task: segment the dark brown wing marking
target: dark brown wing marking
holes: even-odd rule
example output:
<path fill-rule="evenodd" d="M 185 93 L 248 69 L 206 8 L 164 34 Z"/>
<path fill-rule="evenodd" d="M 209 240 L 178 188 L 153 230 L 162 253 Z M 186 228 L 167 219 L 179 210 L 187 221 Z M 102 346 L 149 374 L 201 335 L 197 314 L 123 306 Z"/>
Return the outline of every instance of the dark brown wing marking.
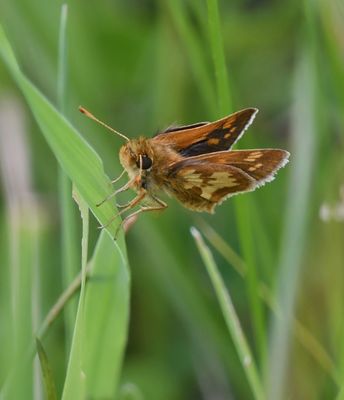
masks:
<path fill-rule="evenodd" d="M 164 130 L 164 131 L 157 133 L 158 134 L 154 136 L 156 136 L 161 134 L 174 132 L 191 129 L 206 125 L 210 123 L 211 122 L 198 122 L 200 123 L 189 124 L 191 125 L 175 126 L 171 126 Z"/>
<path fill-rule="evenodd" d="M 185 157 L 189 157 L 204 154 L 225 150 L 229 150 L 234 143 L 240 138 L 243 133 L 252 122 L 258 110 L 254 108 L 249 108 L 237 112 L 219 120 L 211 123 L 204 124 L 194 127 L 188 127 L 185 129 L 171 131 L 157 135 L 152 140 L 162 144 L 166 143 L 178 152 Z"/>

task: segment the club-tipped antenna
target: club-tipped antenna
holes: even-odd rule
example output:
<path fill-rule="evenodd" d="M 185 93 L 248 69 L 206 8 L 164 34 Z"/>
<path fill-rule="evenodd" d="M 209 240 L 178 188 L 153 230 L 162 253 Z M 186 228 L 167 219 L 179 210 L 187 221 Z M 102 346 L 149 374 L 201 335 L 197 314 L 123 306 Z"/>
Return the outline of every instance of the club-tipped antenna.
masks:
<path fill-rule="evenodd" d="M 109 130 L 114 133 L 118 135 L 127 141 L 129 141 L 129 138 L 128 138 L 123 134 L 117 131 L 108 125 L 97 118 L 91 113 L 88 110 L 81 106 L 79 106 L 79 111 L 84 114 L 89 118 L 95 121 Z"/>

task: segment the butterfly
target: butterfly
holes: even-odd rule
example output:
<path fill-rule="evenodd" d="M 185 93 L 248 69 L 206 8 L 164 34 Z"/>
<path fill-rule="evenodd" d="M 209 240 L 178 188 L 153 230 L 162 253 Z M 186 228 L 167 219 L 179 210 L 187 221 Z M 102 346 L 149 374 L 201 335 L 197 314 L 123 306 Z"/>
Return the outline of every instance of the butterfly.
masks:
<path fill-rule="evenodd" d="M 164 192 L 178 200 L 185 207 L 194 211 L 213 213 L 216 206 L 235 194 L 252 191 L 273 179 L 276 172 L 288 162 L 289 152 L 279 149 L 231 150 L 232 146 L 237 142 L 253 121 L 258 111 L 256 108 L 247 108 L 213 122 L 202 122 L 185 126 L 171 127 L 150 138 L 142 137 L 135 139 L 130 139 L 98 119 L 84 108 L 80 106 L 79 110 L 87 116 L 109 129 L 127 142 L 119 150 L 120 162 L 124 169 L 121 175 L 111 183 L 116 183 L 126 172 L 129 178 L 127 182 L 100 203 L 99 205 L 122 192 L 132 189 L 136 192 L 136 196 L 126 204 L 116 206 L 122 209 L 109 222 L 106 226 L 113 222 L 118 216 L 137 206 L 138 209 L 126 217 L 120 226 L 134 216 L 144 212 L 166 209 L 167 204 L 158 197 L 160 192 Z"/>

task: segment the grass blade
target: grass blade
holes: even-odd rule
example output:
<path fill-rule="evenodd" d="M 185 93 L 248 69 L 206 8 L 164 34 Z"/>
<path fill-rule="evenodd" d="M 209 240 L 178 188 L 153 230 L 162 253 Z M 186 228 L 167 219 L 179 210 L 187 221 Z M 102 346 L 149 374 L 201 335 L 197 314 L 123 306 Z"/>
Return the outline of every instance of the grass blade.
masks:
<path fill-rule="evenodd" d="M 223 40 L 220 28 L 220 21 L 218 4 L 217 0 L 207 0 L 208 10 L 209 34 L 210 42 L 212 50 L 214 65 L 218 99 L 219 105 L 219 113 L 223 116 L 227 114 L 232 108 L 232 102 L 230 97 L 229 82 L 227 71 L 224 51 Z"/>
<path fill-rule="evenodd" d="M 262 386 L 253 357 L 242 329 L 229 294 L 227 290 L 210 251 L 203 240 L 202 236 L 197 229 L 193 227 L 191 231 L 199 251 L 207 270 L 213 285 L 229 331 L 235 346 L 242 366 L 246 375 L 255 399 L 262 400 L 265 398 Z"/>
<path fill-rule="evenodd" d="M 72 281 L 68 287 L 61 294 L 58 298 L 45 317 L 42 322 L 41 325 L 37 331 L 37 337 L 41 340 L 44 338 L 49 328 L 56 320 L 59 315 L 77 292 L 80 290 L 82 277 L 80 272 Z M 91 268 L 88 264 L 88 270 Z"/>
<path fill-rule="evenodd" d="M 79 206 L 82 222 L 82 259 L 81 282 L 81 288 L 73 336 L 71 349 L 62 399 L 81 399 L 85 398 L 86 390 L 86 377 L 88 378 L 83 369 L 83 354 L 87 353 L 86 346 L 85 334 L 86 332 L 84 324 L 85 312 L 85 296 L 87 259 L 88 247 L 89 223 L 89 212 L 88 207 L 77 191 L 74 196 Z"/>
<path fill-rule="evenodd" d="M 190 65 L 195 76 L 201 95 L 206 106 L 210 113 L 214 115 L 216 112 L 216 100 L 207 68 L 207 61 L 204 55 L 204 51 L 198 39 L 196 34 L 191 27 L 191 25 L 186 17 L 186 13 L 184 9 L 185 3 L 179 0 L 175 0 L 167 3 L 172 18 L 176 28 L 180 35 L 186 48 L 186 51 L 189 58 Z"/>
<path fill-rule="evenodd" d="M 268 385 L 269 399 L 283 399 L 284 384 L 288 359 L 291 326 L 297 290 L 297 286 L 301 263 L 307 223 L 307 212 L 309 199 L 311 178 L 313 167 L 315 149 L 314 136 L 316 129 L 314 110 L 315 73 L 312 58 L 308 51 L 304 48 L 296 71 L 295 88 L 295 101 L 292 119 L 292 147 L 293 161 L 291 167 L 291 178 L 289 190 L 288 208 L 285 217 L 285 229 L 280 258 L 278 274 L 277 300 L 285 317 L 281 319 L 276 318 L 273 320 L 270 349 Z"/>
<path fill-rule="evenodd" d="M 48 143 L 55 155 L 61 166 L 76 186 L 95 216 L 101 224 L 106 224 L 116 211 L 114 204 L 110 201 L 105 203 L 100 207 L 95 206 L 111 193 L 111 183 L 109 178 L 105 175 L 100 158 L 76 130 L 34 86 L 22 73 L 19 68 L 12 50 L 3 30 L 0 25 L 0 55 L 4 61 L 9 70 L 25 97 Z M 117 230 L 114 223 L 106 229 L 114 236 Z M 123 237 L 122 230 L 119 239 L 123 247 Z"/>
<path fill-rule="evenodd" d="M 59 193 L 61 220 L 61 233 L 62 273 L 63 285 L 66 289 L 77 273 L 80 262 L 80 258 L 78 250 L 79 246 L 77 239 L 76 212 L 75 204 L 72 198 L 72 183 L 62 168 L 59 168 L 58 176 L 59 186 Z M 66 34 L 67 26 L 68 8 L 67 4 L 63 4 L 61 10 L 59 36 L 58 66 L 57 87 L 57 101 L 58 107 L 63 115 L 66 111 L 66 92 L 67 70 L 67 41 Z M 71 343 L 73 332 L 77 308 L 77 302 L 73 299 L 64 310 L 66 341 L 66 347 L 69 351 Z"/>
<path fill-rule="evenodd" d="M 106 224 L 116 212 L 113 203 L 107 202 L 100 207 L 95 206 L 111 193 L 111 182 L 104 172 L 102 162 L 96 153 L 71 125 L 31 83 L 21 72 L 9 43 L 1 27 L 0 28 L 0 55 L 12 76 L 24 95 L 40 127 L 44 136 L 63 169 L 75 185 L 81 196 L 101 224 Z M 102 232 L 102 240 L 107 241 L 107 260 L 103 257 L 97 268 L 100 276 L 110 278 L 115 276 L 122 277 L 117 282 L 116 290 L 108 292 L 108 302 L 99 306 L 104 314 L 112 315 L 118 313 L 122 318 L 116 324 L 104 323 L 103 328 L 109 334 L 107 342 L 97 342 L 97 355 L 94 347 L 85 347 L 83 357 L 90 359 L 84 365 L 92 364 L 94 369 L 98 366 L 87 353 L 99 356 L 106 354 L 116 367 L 116 376 L 114 376 L 114 369 L 110 369 L 112 375 L 110 384 L 113 391 L 118 380 L 118 371 L 121 364 L 126 340 L 129 311 L 129 272 L 122 230 L 117 241 L 112 240 L 116 232 L 116 224 L 112 224 Z M 85 300 L 84 315 L 85 326 L 98 317 L 99 309 L 95 310 L 91 308 L 90 299 L 94 300 L 94 296 L 87 294 Z M 89 373 L 86 377 L 86 389 L 89 387 L 87 380 L 93 378 Z M 116 347 L 111 346 L 109 336 L 116 343 Z M 91 342 L 95 343 L 99 338 L 93 337 Z M 121 298 L 117 298 L 120 291 Z"/>
<path fill-rule="evenodd" d="M 90 398 L 113 398 L 116 392 L 119 381 L 123 356 L 123 350 L 126 344 L 127 338 L 129 306 L 129 294 L 128 289 L 130 282 L 130 278 L 125 266 L 125 258 L 121 251 L 113 252 L 113 240 L 104 230 L 100 235 L 91 264 L 92 268 L 86 288 L 85 307 L 88 312 L 84 318 L 85 340 L 88 346 L 88 350 L 83 359 L 83 370 L 88 378 L 86 390 Z M 105 351 L 99 351 L 100 346 L 104 346 Z"/>
<path fill-rule="evenodd" d="M 2 250 L 2 255 L 6 255 L 2 264 L 2 294 L 6 301 L 2 303 L 0 315 L 2 319 L 1 327 L 2 347 L 1 358 L 2 372 L 0 380 L 2 384 L 6 381 L 6 388 L 2 387 L 2 391 L 7 391 L 7 398 L 24 398 L 31 399 L 37 387 L 34 383 L 32 377 L 37 377 L 38 365 L 34 365 L 24 362 L 26 349 L 32 342 L 32 332 L 36 329 L 39 322 L 40 314 L 41 289 L 39 275 L 40 266 L 39 262 L 40 242 L 42 238 L 43 226 L 41 218 L 43 214 L 41 205 L 37 200 L 32 183 L 31 159 L 23 121 L 23 113 L 18 101 L 11 99 L 6 100 L 2 99 L 0 103 L 0 171 L 3 190 L 5 210 L 2 220 L 2 238 L 7 237 L 6 245 Z"/>
<path fill-rule="evenodd" d="M 47 355 L 40 340 L 36 337 L 36 344 L 38 356 L 39 356 L 40 364 L 42 372 L 43 380 L 46 392 L 46 396 L 47 400 L 57 400 L 57 395 L 56 388 L 52 373 L 48 359 Z"/>
<path fill-rule="evenodd" d="M 332 358 L 323 346 L 316 338 L 300 321 L 295 318 L 293 325 L 293 333 L 299 342 L 309 354 L 331 377 L 337 385 L 341 384 L 340 374 Z M 211 227 L 206 222 L 201 221 L 200 225 L 201 225 L 203 234 L 213 246 L 243 279 L 246 279 L 247 272 L 247 268 L 244 262 L 221 236 Z M 259 295 L 272 312 L 279 318 L 283 318 L 281 307 L 277 304 L 274 293 L 261 281 L 259 284 Z"/>
<path fill-rule="evenodd" d="M 64 4 L 61 6 L 60 25 L 59 29 L 58 58 L 58 65 L 57 88 L 57 103 L 61 113 L 65 114 L 66 104 L 66 92 L 67 70 L 67 43 L 66 32 L 67 28 L 68 8 L 68 4 Z"/>
<path fill-rule="evenodd" d="M 262 304 L 258 296 L 258 281 L 255 261 L 251 220 L 252 207 L 250 207 L 250 199 L 246 197 L 233 198 L 235 207 L 240 241 L 245 260 L 248 266 L 247 289 L 249 302 L 258 350 L 260 354 L 261 364 L 265 360 L 266 348 L 266 336 Z M 232 111 L 232 106 L 230 96 L 229 82 L 226 65 L 223 43 L 220 27 L 221 26 L 217 0 L 207 0 L 208 10 L 209 32 L 210 41 L 212 49 L 219 106 L 221 112 L 217 117 L 221 117 Z"/>

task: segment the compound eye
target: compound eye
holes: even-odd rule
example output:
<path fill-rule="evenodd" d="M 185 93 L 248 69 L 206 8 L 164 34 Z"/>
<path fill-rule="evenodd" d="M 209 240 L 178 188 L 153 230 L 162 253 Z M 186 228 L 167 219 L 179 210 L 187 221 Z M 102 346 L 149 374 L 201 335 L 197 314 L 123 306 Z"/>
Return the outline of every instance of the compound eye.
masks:
<path fill-rule="evenodd" d="M 143 170 L 147 170 L 147 169 L 151 168 L 152 164 L 152 160 L 145 154 L 143 154 L 142 156 L 141 154 L 142 162 L 142 168 Z M 140 158 L 136 163 L 137 167 L 140 168 Z"/>

